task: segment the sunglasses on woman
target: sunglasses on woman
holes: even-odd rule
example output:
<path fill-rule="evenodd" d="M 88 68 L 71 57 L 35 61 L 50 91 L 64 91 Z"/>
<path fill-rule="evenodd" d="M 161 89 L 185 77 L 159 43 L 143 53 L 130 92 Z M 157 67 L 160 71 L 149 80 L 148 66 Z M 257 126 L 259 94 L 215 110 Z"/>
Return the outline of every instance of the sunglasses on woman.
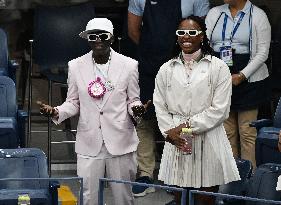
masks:
<path fill-rule="evenodd" d="M 192 37 L 194 37 L 202 33 L 202 31 L 194 30 L 177 30 L 176 33 L 176 35 L 182 37 L 186 35 L 188 35 Z"/>
<path fill-rule="evenodd" d="M 109 33 L 101 33 L 99 34 L 88 34 L 87 37 L 88 41 L 97 41 L 99 39 L 101 41 L 105 41 L 110 39 L 112 35 Z"/>

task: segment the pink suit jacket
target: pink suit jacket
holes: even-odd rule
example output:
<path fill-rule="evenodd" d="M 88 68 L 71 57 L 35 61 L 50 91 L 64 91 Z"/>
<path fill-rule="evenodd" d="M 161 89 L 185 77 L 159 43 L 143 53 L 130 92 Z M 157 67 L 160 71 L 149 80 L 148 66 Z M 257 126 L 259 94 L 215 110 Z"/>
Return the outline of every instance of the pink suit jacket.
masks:
<path fill-rule="evenodd" d="M 80 114 L 77 129 L 75 149 L 76 153 L 89 156 L 96 156 L 100 151 L 103 140 L 108 151 L 113 155 L 121 155 L 136 151 L 139 142 L 135 128 L 130 117 L 131 107 L 136 104 L 141 104 L 139 97 L 140 92 L 138 82 L 138 65 L 137 61 L 122 55 L 111 49 L 111 60 L 107 78 L 113 83 L 114 87 L 113 91 L 108 91 L 103 98 L 102 104 L 98 103 L 99 99 L 95 99 L 89 96 L 87 91 L 89 83 L 95 79 L 94 68 L 92 57 L 92 51 L 69 62 L 68 83 L 68 91 L 66 101 L 61 105 L 56 107 L 59 112 L 59 119 L 53 121 L 58 124 L 66 119 L 75 115 Z"/>

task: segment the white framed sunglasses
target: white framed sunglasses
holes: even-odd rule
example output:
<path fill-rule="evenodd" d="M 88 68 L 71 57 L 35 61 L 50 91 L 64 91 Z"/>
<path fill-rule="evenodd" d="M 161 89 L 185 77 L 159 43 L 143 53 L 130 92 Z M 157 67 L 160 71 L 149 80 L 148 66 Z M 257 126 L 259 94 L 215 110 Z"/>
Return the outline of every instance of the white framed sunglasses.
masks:
<path fill-rule="evenodd" d="M 176 30 L 176 35 L 182 37 L 186 35 L 188 35 L 192 37 L 194 37 L 202 33 L 202 31 L 196 30 L 188 30 L 178 29 L 180 30 Z"/>
<path fill-rule="evenodd" d="M 105 41 L 110 39 L 112 35 L 109 33 L 103 33 L 97 34 L 91 33 L 93 34 L 87 34 L 87 37 L 88 41 L 97 41 L 99 39 L 101 41 Z"/>

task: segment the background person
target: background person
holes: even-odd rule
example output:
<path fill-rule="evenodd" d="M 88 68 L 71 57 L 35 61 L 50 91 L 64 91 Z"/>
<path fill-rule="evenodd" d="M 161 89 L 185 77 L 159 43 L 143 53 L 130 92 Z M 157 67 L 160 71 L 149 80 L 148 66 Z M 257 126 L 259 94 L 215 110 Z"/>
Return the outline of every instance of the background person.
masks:
<path fill-rule="evenodd" d="M 204 20 L 195 16 L 191 16 L 181 21 L 176 32 L 178 36 L 175 56 L 161 67 L 156 77 L 154 96 L 154 104 L 159 127 L 166 139 L 161 162 L 158 178 L 166 184 L 173 185 L 190 189 L 197 189 L 205 191 L 216 192 L 219 185 L 235 181 L 240 179 L 238 170 L 234 159 L 232 155 L 231 147 L 226 135 L 223 125 L 223 121 L 228 117 L 231 95 L 231 76 L 228 67 L 222 60 L 210 55 L 212 52 L 208 42 Z M 180 137 L 181 131 L 185 127 L 190 128 L 193 136 L 192 145 L 192 154 L 188 155 L 184 154 L 182 150 L 185 145 L 185 140 Z M 213 198 L 209 196 L 196 195 L 196 205 L 211 205 L 215 203 Z M 180 204 L 180 196 L 176 195 L 176 204 Z"/>
<path fill-rule="evenodd" d="M 206 16 L 209 9 L 209 0 L 167 0 L 163 1 L 139 0 L 130 0 L 128 10 L 128 35 L 137 45 L 140 77 L 139 81 L 140 89 L 140 96 L 142 103 L 152 99 L 153 94 L 155 77 L 161 65 L 170 59 L 176 38 L 175 34 L 178 24 L 181 19 L 193 14 L 202 17 Z M 154 107 L 150 106 L 143 120 L 137 127 L 137 131 L 140 142 L 138 146 L 137 154 L 139 178 L 136 180 L 137 182 L 152 183 L 154 168 L 155 170 L 155 139 L 157 139 L 157 135 L 161 136 L 157 123 Z M 133 186 L 133 192 L 135 196 L 144 196 L 148 193 L 156 191 L 154 190 L 156 189 L 137 186 Z"/>
<path fill-rule="evenodd" d="M 231 111 L 228 118 L 224 124 L 228 138 L 231 144 L 234 157 L 240 157 L 251 161 L 254 167 L 256 166 L 255 157 L 255 142 L 257 133 L 255 128 L 249 127 L 249 123 L 257 119 L 259 105 L 267 101 L 269 97 L 267 84 L 269 75 L 267 67 L 265 63 L 268 57 L 269 50 L 271 39 L 271 27 L 264 11 L 254 5 L 248 0 L 224 0 L 225 4 L 211 9 L 206 18 L 207 32 L 209 38 L 212 46 L 217 56 L 224 60 L 228 64 L 232 77 L 233 91 L 231 101 Z"/>
<path fill-rule="evenodd" d="M 108 178 L 120 180 L 134 181 L 137 168 L 136 153 L 138 142 L 136 131 L 130 116 L 140 116 L 144 113 L 137 110 L 145 111 L 147 105 L 143 106 L 139 99 L 139 92 L 137 63 L 136 61 L 115 52 L 110 46 L 113 42 L 113 25 L 107 18 L 96 18 L 89 21 L 87 25 L 86 30 L 80 33 L 80 37 L 87 39 L 92 50 L 88 53 L 69 62 L 68 85 L 67 99 L 63 104 L 54 108 L 48 105 L 41 104 L 41 113 L 45 114 L 49 114 L 53 117 L 53 121 L 58 124 L 70 117 L 80 114 L 77 129 L 75 148 L 77 155 L 77 174 L 84 179 L 83 187 L 84 189 L 84 205 L 98 205 L 98 199 L 99 178 L 104 177 L 105 171 Z M 111 183 L 110 185 L 115 205 L 129 205 L 133 204 L 133 197 L 130 185 Z M 144 109 L 138 109 L 133 113 L 132 108 L 137 106 Z"/>

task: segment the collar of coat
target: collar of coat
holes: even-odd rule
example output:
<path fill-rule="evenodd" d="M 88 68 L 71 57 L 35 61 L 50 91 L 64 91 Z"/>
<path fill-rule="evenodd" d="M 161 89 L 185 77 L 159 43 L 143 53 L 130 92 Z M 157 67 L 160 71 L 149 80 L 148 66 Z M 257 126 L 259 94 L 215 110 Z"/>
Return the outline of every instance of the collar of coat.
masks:
<path fill-rule="evenodd" d="M 179 55 L 178 57 L 174 58 L 171 60 L 171 64 L 172 66 L 176 64 L 176 63 L 183 64 L 181 59 Z M 202 57 L 199 61 L 199 62 L 202 61 L 207 61 L 211 62 L 212 56 L 210 55 L 206 55 Z"/>

